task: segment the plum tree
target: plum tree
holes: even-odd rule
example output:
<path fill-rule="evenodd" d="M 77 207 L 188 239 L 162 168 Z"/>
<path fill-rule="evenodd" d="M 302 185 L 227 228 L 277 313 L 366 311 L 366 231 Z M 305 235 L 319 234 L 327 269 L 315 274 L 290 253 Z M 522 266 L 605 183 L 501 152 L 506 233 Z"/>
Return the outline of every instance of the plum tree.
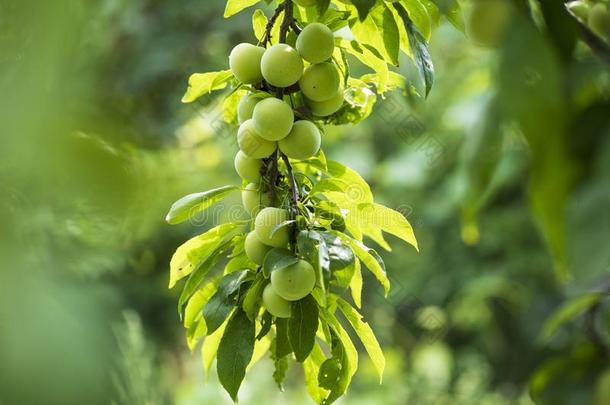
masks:
<path fill-rule="evenodd" d="M 233 48 L 229 56 L 229 66 L 234 76 L 241 82 L 245 84 L 253 84 L 261 82 L 263 78 L 261 70 L 261 61 L 265 52 L 264 48 L 247 43 L 241 43 Z"/>
<path fill-rule="evenodd" d="M 316 102 L 326 101 L 336 95 L 340 87 L 340 75 L 338 69 L 333 63 L 325 62 L 311 65 L 306 68 L 299 82 L 300 88 L 305 97 Z"/>
<path fill-rule="evenodd" d="M 331 115 L 338 111 L 343 105 L 344 101 L 344 89 L 341 87 L 335 96 L 327 100 L 319 102 L 314 101 L 307 99 L 305 100 L 307 105 L 315 116 L 324 117 Z"/>
<path fill-rule="evenodd" d="M 296 47 L 300 55 L 307 61 L 313 64 L 321 63 L 331 58 L 334 50 L 334 41 L 333 32 L 325 25 L 321 23 L 311 23 L 305 27 L 296 40 Z"/>
<path fill-rule="evenodd" d="M 241 98 L 239 102 L 237 107 L 237 111 L 238 123 L 241 124 L 247 120 L 252 118 L 253 111 L 255 106 L 261 99 L 252 95 L 253 94 L 248 94 Z"/>
<path fill-rule="evenodd" d="M 246 121 L 239 127 L 237 135 L 237 141 L 240 149 L 249 157 L 258 159 L 267 157 L 273 153 L 277 147 L 277 143 L 273 141 L 269 141 L 261 137 L 255 129 L 252 119 Z"/>
<path fill-rule="evenodd" d="M 278 295 L 269 283 L 263 290 L 262 298 L 263 304 L 267 311 L 274 316 L 280 318 L 290 318 L 291 314 L 291 302 L 285 299 Z"/>
<path fill-rule="evenodd" d="M 284 209 L 273 207 L 266 207 L 259 212 L 256 217 L 254 229 L 261 242 L 272 247 L 286 247 L 289 240 L 289 226 L 285 226 L 278 229 L 273 233 L 275 227 L 288 220 L 288 212 Z"/>
<path fill-rule="evenodd" d="M 234 166 L 236 171 L 241 178 L 249 182 L 255 183 L 259 181 L 261 177 L 260 171 L 262 167 L 262 161 L 259 159 L 251 158 L 246 155 L 240 150 L 236 155 L 234 161 Z"/>
<path fill-rule="evenodd" d="M 270 205 L 270 199 L 268 193 L 261 193 L 259 190 L 259 186 L 255 183 L 250 183 L 245 186 L 241 193 L 242 201 L 245 210 L 254 218 L 261 209 Z"/>
<path fill-rule="evenodd" d="M 310 121 L 304 120 L 295 122 L 292 129 L 287 137 L 286 137 L 278 142 L 279 148 L 286 156 L 293 159 L 304 160 L 316 154 L 320 148 L 321 142 L 321 136 L 318 127 Z"/>
<path fill-rule="evenodd" d="M 307 261 L 300 260 L 294 264 L 278 270 L 271 272 L 271 284 L 275 292 L 281 297 L 289 301 L 294 301 L 302 299 L 310 293 L 315 285 L 316 281 L 316 277 L 314 269 Z"/>
<path fill-rule="evenodd" d="M 601 37 L 605 39 L 610 39 L 610 13 L 604 3 L 598 3 L 591 8 L 589 12 L 588 19 L 588 24 L 591 30 L 596 34 Z"/>
<path fill-rule="evenodd" d="M 247 257 L 253 262 L 261 266 L 266 254 L 271 248 L 261 242 L 257 235 L 255 231 L 250 231 L 247 235 L 244 242 L 244 249 Z"/>
<path fill-rule="evenodd" d="M 302 59 L 298 52 L 293 48 L 286 44 L 275 44 L 267 49 L 262 57 L 260 65 L 262 76 L 268 83 L 276 87 L 284 88 L 292 85 L 296 83 L 302 75 L 304 66 Z"/>
<path fill-rule="evenodd" d="M 294 120 L 294 114 L 292 108 L 285 102 L 276 98 L 268 98 L 259 102 L 255 107 L 253 113 L 253 124 L 260 136 L 264 139 L 271 141 L 277 141 L 286 137 L 292 128 Z"/>

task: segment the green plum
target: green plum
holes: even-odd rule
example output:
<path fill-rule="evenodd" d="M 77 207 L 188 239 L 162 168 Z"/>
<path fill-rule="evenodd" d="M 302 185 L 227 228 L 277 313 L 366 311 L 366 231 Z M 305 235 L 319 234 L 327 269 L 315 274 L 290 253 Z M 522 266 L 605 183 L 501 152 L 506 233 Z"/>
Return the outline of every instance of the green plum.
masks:
<path fill-rule="evenodd" d="M 589 27 L 594 33 L 602 38 L 606 39 L 610 39 L 610 14 L 605 4 L 601 3 L 596 3 L 590 10 L 588 17 L 588 23 Z"/>
<path fill-rule="evenodd" d="M 290 230 L 290 226 L 284 226 L 273 233 L 274 228 L 288 219 L 288 211 L 284 209 L 272 207 L 265 207 L 257 215 L 255 219 L 255 226 L 254 228 L 261 242 L 272 247 L 284 248 L 288 245 Z"/>
<path fill-rule="evenodd" d="M 240 148 L 248 157 L 259 159 L 270 156 L 275 150 L 277 146 L 277 142 L 265 140 L 259 135 L 254 126 L 252 119 L 250 119 L 241 124 L 238 130 L 237 141 Z"/>
<path fill-rule="evenodd" d="M 344 102 L 344 89 L 341 87 L 335 96 L 327 100 L 319 102 L 313 101 L 306 98 L 306 103 L 314 115 L 322 117 L 330 116 L 336 112 L 343 106 Z"/>
<path fill-rule="evenodd" d="M 261 70 L 261 62 L 266 49 L 247 43 L 241 43 L 234 47 L 229 56 L 229 66 L 234 76 L 241 82 L 245 84 L 253 84 L 261 82 L 263 78 Z"/>
<path fill-rule="evenodd" d="M 316 274 L 310 263 L 300 259 L 297 263 L 281 269 L 271 272 L 271 284 L 275 292 L 281 297 L 289 301 L 294 301 L 299 300 L 310 294 L 314 287 L 316 282 Z"/>
<path fill-rule="evenodd" d="M 512 17 L 513 10 L 511 3 L 507 0 L 475 0 L 466 20 L 466 28 L 468 36 L 477 44 L 484 47 L 493 48 L 499 46 L 504 37 L 504 35 Z"/>
<path fill-rule="evenodd" d="M 334 39 L 333 32 L 325 25 L 321 23 L 311 23 L 305 27 L 299 35 L 296 42 L 296 47 L 301 56 L 307 61 L 313 64 L 321 63 L 331 58 L 334 50 Z"/>
<path fill-rule="evenodd" d="M 248 183 L 241 193 L 242 201 L 245 210 L 253 217 L 263 208 L 269 206 L 271 201 L 268 193 L 260 193 L 258 185 L 255 183 Z"/>
<path fill-rule="evenodd" d="M 243 97 L 240 100 L 237 107 L 237 111 L 238 123 L 241 124 L 247 120 L 252 118 L 253 111 L 255 106 L 261 99 L 252 95 L 253 94 L 248 94 Z"/>
<path fill-rule="evenodd" d="M 253 113 L 253 124 L 261 138 L 271 141 L 277 141 L 286 137 L 292 128 L 294 120 L 294 114 L 292 108 L 285 102 L 277 98 L 270 97 L 260 101 L 255 107 Z"/>
<path fill-rule="evenodd" d="M 244 249 L 247 257 L 253 262 L 261 266 L 266 254 L 271 248 L 261 242 L 257 235 L 255 231 L 250 231 L 245 239 L 244 245 Z"/>
<path fill-rule="evenodd" d="M 300 89 L 307 99 L 317 102 L 325 101 L 330 99 L 336 95 L 340 88 L 341 78 L 337 68 L 333 63 L 325 62 L 324 63 L 314 64 L 307 67 L 304 72 L 299 82 Z"/>
<path fill-rule="evenodd" d="M 280 318 L 290 318 L 291 314 L 291 302 L 286 300 L 277 294 L 274 290 L 270 283 L 268 284 L 263 291 L 262 298 L 264 306 L 269 313 L 274 316 Z"/>
<path fill-rule="evenodd" d="M 287 137 L 279 141 L 279 149 L 287 156 L 292 159 L 303 160 L 311 157 L 317 153 L 321 144 L 321 135 L 317 126 L 310 121 L 304 120 L 295 122 L 291 131 Z"/>
<path fill-rule="evenodd" d="M 275 44 L 267 49 L 262 57 L 260 66 L 263 78 L 273 86 L 282 88 L 291 86 L 297 82 L 302 75 L 304 66 L 302 59 L 298 52 L 293 48 L 286 44 Z"/>
<path fill-rule="evenodd" d="M 243 179 L 247 181 L 252 183 L 256 183 L 260 180 L 261 176 L 262 160 L 248 157 L 240 149 L 235 157 L 234 163 L 235 169 L 239 176 Z"/>

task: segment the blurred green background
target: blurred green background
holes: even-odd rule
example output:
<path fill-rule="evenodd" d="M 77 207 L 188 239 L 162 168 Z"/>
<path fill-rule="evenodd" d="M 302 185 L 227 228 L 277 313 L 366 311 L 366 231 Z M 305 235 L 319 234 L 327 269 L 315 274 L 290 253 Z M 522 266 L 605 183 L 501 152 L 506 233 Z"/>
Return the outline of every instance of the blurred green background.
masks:
<path fill-rule="evenodd" d="M 383 385 L 379 386 L 366 356 L 343 404 L 564 404 L 610 404 L 610 310 L 607 297 L 610 274 L 610 72 L 607 64 L 576 39 L 578 29 L 557 3 L 541 0 L 532 19 L 519 14 L 517 3 L 506 37 L 499 49 L 481 48 L 445 21 L 433 30 L 431 49 L 437 80 L 427 102 L 396 91 L 377 103 L 372 117 L 360 125 L 329 129 L 323 141 L 328 156 L 356 169 L 369 181 L 379 202 L 403 212 L 414 226 L 422 252 L 392 242 L 394 253 L 383 255 L 394 287 L 387 301 L 373 280 L 365 279 L 364 313 L 384 346 L 388 362 Z M 226 69 L 230 49 L 238 42 L 253 41 L 248 10 L 229 22 L 222 19 L 224 0 L 2 1 L 0 10 L 0 404 L 229 404 L 213 373 L 204 378 L 199 351 L 189 353 L 175 307 L 177 291 L 167 291 L 169 258 L 177 246 L 189 237 L 238 213 L 239 199 L 228 200 L 194 225 L 169 226 L 162 220 L 171 203 L 182 195 L 240 181 L 232 169 L 236 132 L 221 121 L 221 98 L 210 97 L 189 106 L 180 103 L 189 73 Z M 244 404 L 309 404 L 298 367 L 291 367 L 285 393 L 278 392 L 271 377 L 272 363 L 265 358 L 248 375 L 239 395 Z M 415 88 L 421 89 L 414 66 L 405 59 L 400 69 Z"/>

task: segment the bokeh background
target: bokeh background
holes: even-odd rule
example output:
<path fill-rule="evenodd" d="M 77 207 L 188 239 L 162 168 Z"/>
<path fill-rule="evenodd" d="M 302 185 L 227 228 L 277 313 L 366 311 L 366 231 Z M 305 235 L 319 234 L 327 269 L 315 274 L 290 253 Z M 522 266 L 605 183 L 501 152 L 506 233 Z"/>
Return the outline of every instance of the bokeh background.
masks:
<path fill-rule="evenodd" d="M 358 170 L 370 183 L 379 202 L 403 212 L 414 226 L 421 253 L 392 239 L 393 253 L 383 255 L 394 287 L 386 301 L 373 279 L 365 278 L 364 312 L 385 349 L 388 363 L 383 385 L 377 384 L 372 365 L 361 355 L 360 369 L 343 404 L 532 404 L 610 404 L 610 311 L 607 298 L 610 266 L 610 74 L 607 61 L 576 40 L 580 29 L 563 13 L 548 10 L 561 2 L 539 1 L 533 18 L 520 16 L 519 0 L 507 15 L 508 33 L 498 48 L 481 47 L 444 20 L 432 27 L 431 48 L 437 80 L 427 101 L 413 94 L 422 87 L 412 63 L 404 59 L 399 71 L 407 76 L 413 91 L 392 93 L 377 102 L 373 116 L 361 124 L 330 129 L 323 140 L 328 156 Z M 189 352 L 176 310 L 177 291 L 167 290 L 169 258 L 181 242 L 236 213 L 237 199 L 229 200 L 196 223 L 170 227 L 162 220 L 171 203 L 182 195 L 240 181 L 232 169 L 236 131 L 222 122 L 221 98 L 211 96 L 189 106 L 180 102 L 190 73 L 226 69 L 230 49 L 237 43 L 254 40 L 248 10 L 228 21 L 222 19 L 224 0 L 100 0 L 2 1 L 0 12 L 0 404 L 231 404 L 213 374 L 204 377 L 199 351 Z M 298 367 L 292 366 L 283 394 L 272 383 L 272 362 L 265 358 L 248 374 L 239 395 L 243 404 L 309 404 Z"/>

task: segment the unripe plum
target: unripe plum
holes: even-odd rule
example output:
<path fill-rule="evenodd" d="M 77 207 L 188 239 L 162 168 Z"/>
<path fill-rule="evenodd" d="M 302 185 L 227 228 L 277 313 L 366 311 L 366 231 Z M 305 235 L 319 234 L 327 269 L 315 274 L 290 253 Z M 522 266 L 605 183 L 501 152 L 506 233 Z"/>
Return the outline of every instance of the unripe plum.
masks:
<path fill-rule="evenodd" d="M 299 35 L 296 42 L 296 47 L 299 53 L 304 59 L 313 64 L 321 63 L 331 58 L 334 50 L 334 41 L 333 32 L 325 25 L 321 23 L 311 23 L 305 27 Z"/>
<path fill-rule="evenodd" d="M 267 157 L 274 152 L 277 146 L 276 142 L 264 139 L 259 135 L 254 126 L 252 119 L 246 121 L 239 127 L 237 137 L 238 144 L 240 148 L 248 157 L 260 159 Z"/>
<path fill-rule="evenodd" d="M 605 39 L 610 39 L 610 14 L 605 4 L 601 3 L 598 3 L 590 9 L 588 20 L 588 24 L 590 29 L 597 35 Z"/>
<path fill-rule="evenodd" d="M 271 272 L 271 284 L 275 292 L 281 297 L 289 301 L 294 301 L 302 299 L 312 291 L 316 282 L 316 276 L 313 267 L 307 262 L 301 259 L 297 263 L 281 269 Z"/>
<path fill-rule="evenodd" d="M 261 242 L 269 246 L 274 247 L 283 248 L 287 246 L 289 239 L 290 226 L 285 226 L 279 229 L 272 235 L 271 235 L 275 227 L 288 219 L 288 212 L 284 209 L 272 207 L 266 207 L 257 214 L 255 221 L 255 231 Z"/>
<path fill-rule="evenodd" d="M 244 249 L 247 257 L 253 262 L 261 266 L 266 254 L 271 248 L 261 242 L 257 235 L 255 231 L 251 231 L 246 237 L 244 243 Z"/>
<path fill-rule="evenodd" d="M 269 284 L 264 288 L 262 296 L 263 304 L 267 311 L 272 315 L 279 318 L 289 318 L 291 315 L 291 302 L 288 301 L 281 297 L 274 291 L 273 287 Z"/>
<path fill-rule="evenodd" d="M 240 150 L 235 157 L 234 163 L 235 169 L 239 176 L 243 179 L 249 182 L 256 183 L 260 180 L 261 176 L 260 172 L 262 165 L 262 160 L 258 159 L 251 158 L 247 156 Z"/>
<path fill-rule="evenodd" d="M 290 158 L 300 160 L 306 159 L 316 154 L 320 148 L 321 140 L 320 130 L 311 121 L 303 120 L 295 122 L 291 131 L 287 137 L 279 141 L 279 148 L 284 154 Z"/>
<path fill-rule="evenodd" d="M 252 118 L 253 111 L 255 106 L 261 99 L 257 97 L 255 97 L 251 94 L 248 94 L 243 97 L 240 100 L 237 107 L 237 111 L 238 123 L 241 124 L 247 120 Z"/>
<path fill-rule="evenodd" d="M 299 86 L 305 97 L 316 102 L 326 101 L 335 96 L 339 90 L 340 86 L 340 75 L 336 66 L 333 63 L 325 62 L 322 63 L 311 65 L 305 69 L 303 75 L 299 81 Z"/>
<path fill-rule="evenodd" d="M 261 82 L 263 78 L 261 70 L 261 61 L 266 49 L 247 43 L 241 43 L 234 47 L 229 56 L 229 62 L 230 68 L 235 77 L 241 82 L 245 84 L 253 84 Z"/>
<path fill-rule="evenodd" d="M 259 193 L 258 187 L 256 183 L 248 183 L 241 193 L 242 202 L 245 209 L 253 218 L 261 209 L 270 205 L 270 196 L 266 193 Z"/>
<path fill-rule="evenodd" d="M 512 16 L 512 4 L 507 0 L 475 0 L 466 20 L 466 27 L 468 35 L 474 42 L 481 46 L 492 48 L 497 47 L 503 39 L 505 33 Z"/>
<path fill-rule="evenodd" d="M 271 141 L 277 141 L 286 137 L 292 128 L 294 120 L 294 114 L 292 108 L 286 103 L 279 99 L 271 97 L 260 101 L 255 107 L 253 113 L 253 124 L 260 136 L 264 139 Z"/>
<path fill-rule="evenodd" d="M 321 117 L 329 116 L 333 114 L 339 110 L 343 106 L 344 100 L 344 91 L 342 86 L 334 97 L 324 101 L 318 102 L 306 99 L 306 103 L 309 107 L 314 115 Z"/>
<path fill-rule="evenodd" d="M 261 60 L 261 70 L 263 78 L 271 85 L 277 87 L 288 87 L 296 83 L 302 75 L 304 66 L 302 59 L 298 52 L 288 44 L 274 44 L 266 50 Z"/>

